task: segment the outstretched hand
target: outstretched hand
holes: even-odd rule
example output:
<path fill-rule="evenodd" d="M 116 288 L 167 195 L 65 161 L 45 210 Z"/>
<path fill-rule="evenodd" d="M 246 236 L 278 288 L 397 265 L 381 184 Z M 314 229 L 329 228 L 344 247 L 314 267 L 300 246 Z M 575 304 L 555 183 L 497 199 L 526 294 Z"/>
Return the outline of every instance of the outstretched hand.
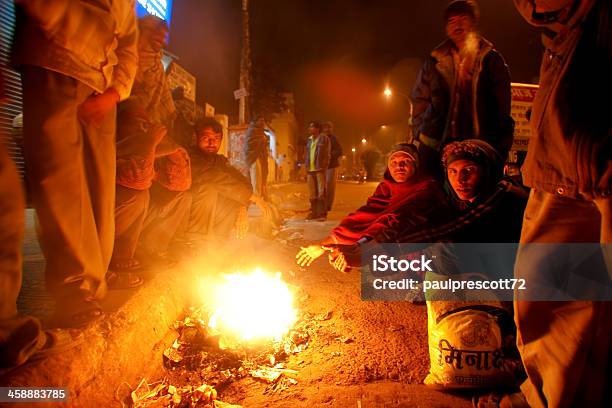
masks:
<path fill-rule="evenodd" d="M 318 258 L 326 251 L 322 246 L 318 245 L 311 245 L 307 247 L 302 247 L 296 256 L 296 262 L 299 266 L 304 267 L 308 267 Z"/>
<path fill-rule="evenodd" d="M 337 250 L 333 250 L 329 255 L 329 262 L 333 267 L 339 271 L 343 272 L 347 272 L 351 269 L 343 253 Z"/>

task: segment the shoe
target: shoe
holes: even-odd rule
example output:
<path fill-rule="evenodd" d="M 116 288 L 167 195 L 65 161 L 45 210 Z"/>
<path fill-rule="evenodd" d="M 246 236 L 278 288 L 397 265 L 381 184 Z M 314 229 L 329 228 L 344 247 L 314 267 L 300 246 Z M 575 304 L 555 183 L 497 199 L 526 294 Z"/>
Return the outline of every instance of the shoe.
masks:
<path fill-rule="evenodd" d="M 65 298 L 56 302 L 56 309 L 53 315 L 48 321 L 48 326 L 62 328 L 82 329 L 96 322 L 104 317 L 104 313 L 100 305 L 94 297 L 90 296 L 79 296 L 75 298 Z"/>

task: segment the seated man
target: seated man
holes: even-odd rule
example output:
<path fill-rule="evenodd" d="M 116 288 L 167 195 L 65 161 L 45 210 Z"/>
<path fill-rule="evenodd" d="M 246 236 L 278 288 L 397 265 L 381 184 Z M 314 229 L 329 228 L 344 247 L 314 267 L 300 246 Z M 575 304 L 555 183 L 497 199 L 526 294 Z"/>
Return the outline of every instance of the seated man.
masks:
<path fill-rule="evenodd" d="M 413 145 L 403 143 L 394 146 L 390 153 L 384 179 L 377 187 L 373 195 L 368 199 L 366 204 L 343 219 L 337 227 L 333 229 L 331 235 L 319 243 L 301 249 L 296 256 L 297 262 L 300 266 L 308 266 L 332 246 L 338 245 L 345 246 L 351 246 L 367 240 L 375 239 L 384 234 L 386 230 L 396 228 L 397 221 L 403 214 L 407 214 L 410 221 L 405 223 L 402 227 L 407 231 L 413 231 L 426 227 L 432 220 L 448 216 L 449 206 L 440 185 L 433 178 L 422 176 L 419 171 L 419 159 L 417 150 Z"/>
<path fill-rule="evenodd" d="M 146 259 L 150 262 L 171 264 L 177 261 L 169 254 L 169 248 L 173 240 L 186 231 L 192 200 L 190 189 L 191 185 L 191 163 L 187 150 L 180 146 L 171 138 L 167 136 L 157 147 L 155 154 L 155 178 L 150 190 L 150 199 L 149 208 L 143 224 L 143 229 L 137 253 L 141 259 Z"/>
<path fill-rule="evenodd" d="M 115 220 L 115 238 L 112 258 L 107 277 L 109 287 L 116 288 L 134 287 L 140 285 L 143 281 L 141 277 L 131 271 L 140 269 L 140 263 L 134 256 L 142 230 L 149 203 L 149 192 L 154 176 L 154 163 L 156 146 L 166 134 L 166 128 L 161 125 L 152 125 L 147 114 L 139 103 L 133 100 L 128 100 L 120 105 L 118 118 L 117 147 L 117 166 Z"/>
<path fill-rule="evenodd" d="M 496 175 L 501 158 L 489 144 L 480 140 L 470 139 L 464 141 L 451 143 L 444 148 L 442 163 L 446 171 L 446 182 L 449 186 L 450 201 L 455 208 L 455 216 L 438 218 L 435 224 L 414 226 L 413 214 L 408 211 L 402 212 L 391 227 L 382 230 L 373 239 L 380 243 L 424 243 L 449 242 L 468 243 L 473 242 L 506 243 L 519 242 L 523 212 L 526 206 L 527 194 L 523 189 L 507 179 L 500 180 Z M 361 250 L 358 245 L 341 245 L 335 248 L 340 252 L 334 265 L 343 271 L 350 266 L 359 266 L 361 262 Z"/>
<path fill-rule="evenodd" d="M 187 232 L 191 234 L 228 238 L 234 229 L 238 238 L 243 238 L 248 230 L 247 207 L 253 201 L 266 215 L 268 211 L 268 206 L 262 198 L 253 193 L 250 181 L 235 168 L 230 165 L 226 157 L 218 153 L 223 135 L 222 126 L 212 118 L 204 118 L 197 121 L 195 125 L 196 145 L 191 153 L 192 167 L 192 205 Z"/>

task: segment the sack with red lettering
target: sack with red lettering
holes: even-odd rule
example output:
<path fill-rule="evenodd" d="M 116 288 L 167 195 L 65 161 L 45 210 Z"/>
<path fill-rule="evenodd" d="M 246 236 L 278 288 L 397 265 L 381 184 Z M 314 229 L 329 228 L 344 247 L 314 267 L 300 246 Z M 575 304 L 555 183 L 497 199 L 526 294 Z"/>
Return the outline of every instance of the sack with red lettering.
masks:
<path fill-rule="evenodd" d="M 522 366 L 515 344 L 515 331 L 511 311 L 503 302 L 428 301 L 427 300 L 430 371 L 424 382 L 426 385 L 441 389 L 508 387 L 516 386 L 521 376 Z"/>

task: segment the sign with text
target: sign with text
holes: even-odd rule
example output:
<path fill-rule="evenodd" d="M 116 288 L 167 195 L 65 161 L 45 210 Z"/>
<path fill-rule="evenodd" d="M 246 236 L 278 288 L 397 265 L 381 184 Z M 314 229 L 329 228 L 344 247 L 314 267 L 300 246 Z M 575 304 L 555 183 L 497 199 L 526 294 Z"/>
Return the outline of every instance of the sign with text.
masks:
<path fill-rule="evenodd" d="M 517 151 L 527 151 L 529 140 L 531 136 L 531 129 L 528 114 L 530 114 L 535 96 L 539 86 L 533 84 L 511 83 L 511 115 L 515 123 L 513 143 L 511 149 Z"/>

